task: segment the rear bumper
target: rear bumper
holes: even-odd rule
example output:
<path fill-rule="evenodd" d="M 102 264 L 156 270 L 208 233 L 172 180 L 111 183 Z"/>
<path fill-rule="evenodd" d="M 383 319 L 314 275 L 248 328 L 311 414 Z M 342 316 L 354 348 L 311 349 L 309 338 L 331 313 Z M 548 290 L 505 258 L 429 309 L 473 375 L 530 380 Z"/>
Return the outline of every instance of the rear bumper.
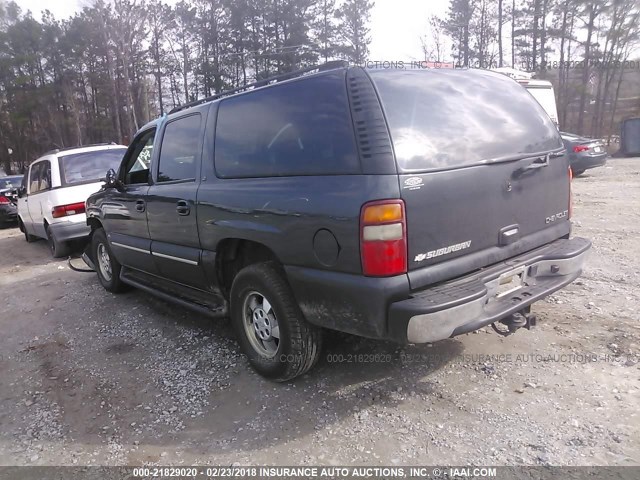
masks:
<path fill-rule="evenodd" d="M 591 241 L 581 238 L 558 240 L 546 246 L 482 270 L 475 274 L 414 293 L 408 299 L 392 303 L 388 315 L 389 332 L 394 339 L 414 343 L 433 342 L 475 330 L 505 318 L 527 307 L 572 282 L 581 274 L 584 262 L 591 246 Z M 497 297 L 501 281 L 515 274 L 522 275 L 522 287 Z"/>
<path fill-rule="evenodd" d="M 0 205 L 0 222 L 4 223 L 7 222 L 17 222 L 17 208 L 12 204 L 8 205 Z"/>
<path fill-rule="evenodd" d="M 570 163 L 573 170 L 578 171 L 584 170 L 601 166 L 606 165 L 607 153 L 605 152 L 598 155 L 577 155 L 573 158 L 572 158 Z"/>
<path fill-rule="evenodd" d="M 48 226 L 56 240 L 60 242 L 82 239 L 88 237 L 91 231 L 91 228 L 83 222 L 62 222 L 58 223 L 53 223 Z"/>

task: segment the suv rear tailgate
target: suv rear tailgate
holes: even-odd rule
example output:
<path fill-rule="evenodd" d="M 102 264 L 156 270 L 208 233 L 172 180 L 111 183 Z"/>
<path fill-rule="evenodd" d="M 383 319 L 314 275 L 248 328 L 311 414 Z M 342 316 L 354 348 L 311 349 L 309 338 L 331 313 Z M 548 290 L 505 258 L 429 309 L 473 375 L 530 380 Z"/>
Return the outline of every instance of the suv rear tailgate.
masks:
<path fill-rule="evenodd" d="M 520 85 L 503 75 L 477 70 L 371 72 L 371 76 L 378 90 L 389 126 L 398 165 L 401 196 L 406 204 L 409 276 L 412 289 L 418 289 L 435 282 L 445 280 L 497 262 L 548 243 L 569 233 L 569 198 L 570 192 L 568 162 L 559 133 L 543 109 Z"/>

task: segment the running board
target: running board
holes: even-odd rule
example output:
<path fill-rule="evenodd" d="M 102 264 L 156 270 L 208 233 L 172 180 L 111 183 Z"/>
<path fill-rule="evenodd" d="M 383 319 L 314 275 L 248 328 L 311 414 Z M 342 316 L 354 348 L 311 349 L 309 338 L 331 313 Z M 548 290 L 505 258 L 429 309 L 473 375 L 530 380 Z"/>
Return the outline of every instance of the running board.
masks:
<path fill-rule="evenodd" d="M 158 287 L 151 285 L 141 278 L 154 277 L 143 273 L 131 270 L 123 267 L 121 271 L 120 278 L 122 282 L 144 291 L 167 301 L 197 312 L 212 318 L 221 318 L 228 317 L 228 309 L 226 300 L 221 306 L 215 306 L 211 303 L 200 302 L 196 301 L 194 297 L 202 295 L 194 291 L 192 295 L 186 294 L 170 293 Z M 175 285 L 181 290 L 185 290 L 189 287 Z M 202 296 L 206 294 L 203 291 Z M 210 295 L 215 296 L 212 292 Z M 192 298 L 184 298 L 188 296 Z"/>

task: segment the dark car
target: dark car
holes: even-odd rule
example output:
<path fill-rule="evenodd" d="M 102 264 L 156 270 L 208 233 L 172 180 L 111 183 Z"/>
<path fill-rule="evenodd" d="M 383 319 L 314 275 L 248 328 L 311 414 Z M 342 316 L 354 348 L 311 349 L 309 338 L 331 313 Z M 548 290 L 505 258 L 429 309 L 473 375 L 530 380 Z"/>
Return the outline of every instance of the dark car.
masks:
<path fill-rule="evenodd" d="M 577 176 L 585 172 L 585 170 L 605 165 L 608 154 L 605 145 L 601 140 L 593 139 L 565 132 L 561 132 L 562 139 L 568 155 L 573 174 Z"/>
<path fill-rule="evenodd" d="M 584 238 L 571 238 L 569 162 L 556 127 L 535 100 L 514 81 L 503 75 L 479 70 L 375 70 L 327 65 L 259 83 L 187 105 L 141 128 L 129 147 L 118 172 L 109 172 L 104 188 L 87 199 L 87 222 L 93 230 L 89 253 L 103 287 L 114 293 L 129 284 L 212 316 L 230 316 L 241 346 L 253 367 L 266 377 L 283 382 L 309 370 L 319 358 L 324 328 L 403 343 L 433 342 L 491 325 L 505 334 L 536 323 L 530 305 L 578 278 L 591 243 Z"/>
<path fill-rule="evenodd" d="M 7 224 L 17 222 L 17 193 L 22 181 L 23 175 L 15 175 L 13 176 L 8 176 L 0 177 L 0 224 Z"/>

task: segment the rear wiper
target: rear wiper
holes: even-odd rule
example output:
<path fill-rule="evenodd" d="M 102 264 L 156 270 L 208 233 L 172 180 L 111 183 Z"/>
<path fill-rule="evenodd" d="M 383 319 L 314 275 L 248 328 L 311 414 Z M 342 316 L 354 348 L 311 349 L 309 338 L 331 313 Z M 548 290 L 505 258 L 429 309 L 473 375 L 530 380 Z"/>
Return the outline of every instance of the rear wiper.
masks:
<path fill-rule="evenodd" d="M 523 169 L 534 169 L 548 166 L 551 158 L 556 158 L 561 156 L 565 153 L 561 152 L 550 152 L 535 159 L 531 164 Z"/>
<path fill-rule="evenodd" d="M 528 159 L 538 160 L 542 159 L 547 156 L 550 158 L 555 158 L 564 155 L 564 149 L 562 150 L 549 152 L 527 153 L 522 153 L 493 158 L 482 162 L 487 164 L 517 161 Z"/>
<path fill-rule="evenodd" d="M 545 167 L 549 165 L 550 159 L 560 157 L 564 155 L 564 151 L 558 151 L 554 152 L 549 152 L 545 154 L 536 156 L 522 158 L 534 158 L 533 162 L 526 166 L 527 167 L 522 167 L 515 170 L 512 175 L 512 178 L 516 178 L 530 171 Z"/>

